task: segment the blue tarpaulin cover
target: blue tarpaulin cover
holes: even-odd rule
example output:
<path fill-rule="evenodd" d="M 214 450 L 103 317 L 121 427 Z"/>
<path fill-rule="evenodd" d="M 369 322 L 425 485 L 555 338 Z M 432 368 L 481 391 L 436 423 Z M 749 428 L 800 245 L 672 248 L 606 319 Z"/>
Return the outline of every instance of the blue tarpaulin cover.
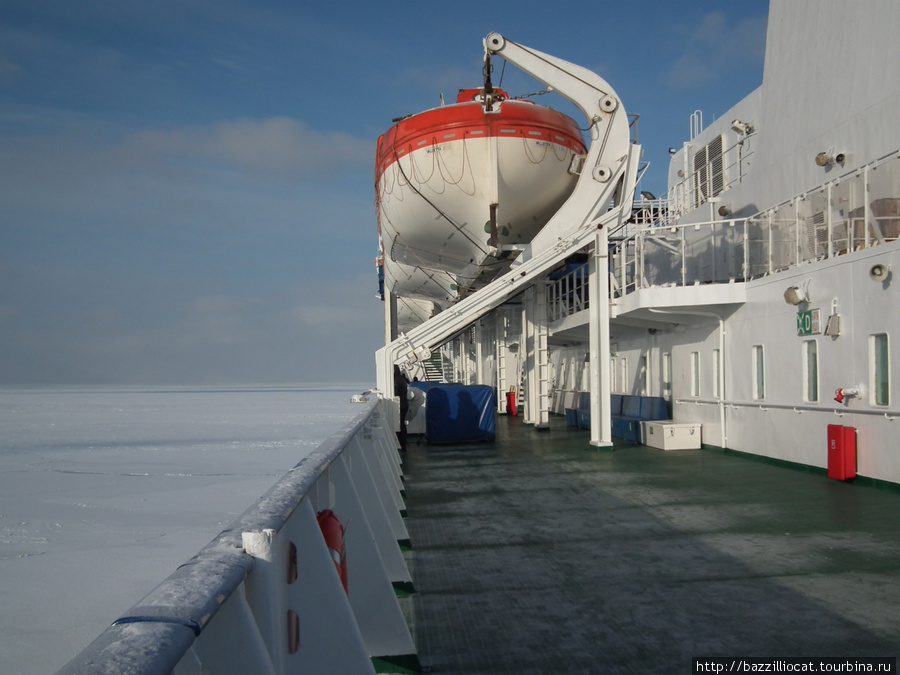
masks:
<path fill-rule="evenodd" d="M 434 385 L 426 391 L 426 433 L 429 443 L 485 442 L 494 440 L 496 433 L 494 412 L 495 408 L 493 389 L 486 385 Z"/>

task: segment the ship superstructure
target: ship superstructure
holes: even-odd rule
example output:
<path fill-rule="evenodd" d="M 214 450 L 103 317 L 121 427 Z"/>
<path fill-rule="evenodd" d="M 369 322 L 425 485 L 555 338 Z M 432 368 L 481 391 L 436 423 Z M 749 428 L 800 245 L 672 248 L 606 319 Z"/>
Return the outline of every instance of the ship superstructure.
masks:
<path fill-rule="evenodd" d="M 519 392 L 526 420 L 541 428 L 548 414 L 581 408 L 594 445 L 607 445 L 624 397 L 663 398 L 671 422 L 699 425 L 703 444 L 824 468 L 828 462 L 831 426 L 849 430 L 842 437 L 856 439 L 857 474 L 879 481 L 900 482 L 900 463 L 891 451 L 898 385 L 891 369 L 891 334 L 896 333 L 894 269 L 900 218 L 900 133 L 891 120 L 900 95 L 897 48 L 888 28 L 900 21 L 900 9 L 890 2 L 875 3 L 861 14 L 841 2 L 828 2 L 812 14 L 800 3 L 772 2 L 763 84 L 705 129 L 700 111 L 690 120 L 690 136 L 671 158 L 668 193 L 660 199 L 634 201 L 633 216 L 594 225 L 604 241 L 555 238 L 567 251 L 500 304 L 471 312 L 449 331 L 420 339 L 424 326 L 392 337 L 407 347 L 395 361 L 419 376 L 420 354 L 441 350 L 445 381 L 492 384 L 498 390 L 498 410 L 505 410 L 507 390 Z M 490 35 L 485 44 L 488 54 L 527 63 L 530 52 L 493 50 Z M 467 312 L 461 302 L 448 311 Z"/>

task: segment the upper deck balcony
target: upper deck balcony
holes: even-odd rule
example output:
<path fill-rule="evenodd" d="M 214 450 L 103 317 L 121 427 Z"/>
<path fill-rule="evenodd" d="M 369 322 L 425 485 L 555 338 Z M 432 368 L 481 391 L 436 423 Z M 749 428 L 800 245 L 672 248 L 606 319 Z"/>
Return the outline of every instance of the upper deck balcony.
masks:
<path fill-rule="evenodd" d="M 900 154 L 896 153 L 748 218 L 726 218 L 688 223 L 671 221 L 668 200 L 635 202 L 635 216 L 624 231 L 609 233 L 609 258 L 611 318 L 625 324 L 661 320 L 650 310 L 674 312 L 740 305 L 745 299 L 745 282 L 790 270 L 814 262 L 847 255 L 897 240 L 900 235 Z M 554 331 L 573 331 L 587 322 L 587 267 L 574 270 L 551 284 L 549 295 L 550 320 Z"/>

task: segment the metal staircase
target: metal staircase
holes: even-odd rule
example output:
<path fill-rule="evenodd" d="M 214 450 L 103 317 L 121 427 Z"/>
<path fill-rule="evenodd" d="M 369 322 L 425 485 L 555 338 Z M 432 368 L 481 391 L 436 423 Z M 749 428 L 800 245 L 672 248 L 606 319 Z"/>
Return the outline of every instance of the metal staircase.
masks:
<path fill-rule="evenodd" d="M 438 350 L 437 350 L 431 354 L 431 357 L 426 360 L 422 364 L 424 368 L 427 382 L 444 382 L 443 354 Z"/>

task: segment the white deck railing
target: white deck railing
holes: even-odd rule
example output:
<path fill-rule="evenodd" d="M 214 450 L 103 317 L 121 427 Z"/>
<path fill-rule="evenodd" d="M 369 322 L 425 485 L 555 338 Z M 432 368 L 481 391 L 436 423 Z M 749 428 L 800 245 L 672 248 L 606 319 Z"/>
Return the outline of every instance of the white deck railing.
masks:
<path fill-rule="evenodd" d="M 66 674 L 190 674 L 375 673 L 372 658 L 417 668 L 415 648 L 393 587 L 413 587 L 398 541 L 409 540 L 402 518 L 401 473 L 396 435 L 391 431 L 392 401 L 370 400 L 361 414 L 305 458 L 235 522 L 125 614 L 59 672 Z M 330 508 L 344 524 L 348 589 L 346 593 L 317 521 L 317 513 Z"/>
<path fill-rule="evenodd" d="M 749 217 L 677 225 L 668 221 L 671 213 L 665 200 L 635 203 L 636 221 L 610 240 L 611 297 L 618 297 L 648 287 L 740 282 L 791 269 L 804 264 L 869 248 L 900 238 L 900 157 L 893 153 L 878 161 L 848 173 L 777 206 Z M 588 308 L 586 269 L 577 269 L 551 284 L 549 291 L 551 322 Z"/>

